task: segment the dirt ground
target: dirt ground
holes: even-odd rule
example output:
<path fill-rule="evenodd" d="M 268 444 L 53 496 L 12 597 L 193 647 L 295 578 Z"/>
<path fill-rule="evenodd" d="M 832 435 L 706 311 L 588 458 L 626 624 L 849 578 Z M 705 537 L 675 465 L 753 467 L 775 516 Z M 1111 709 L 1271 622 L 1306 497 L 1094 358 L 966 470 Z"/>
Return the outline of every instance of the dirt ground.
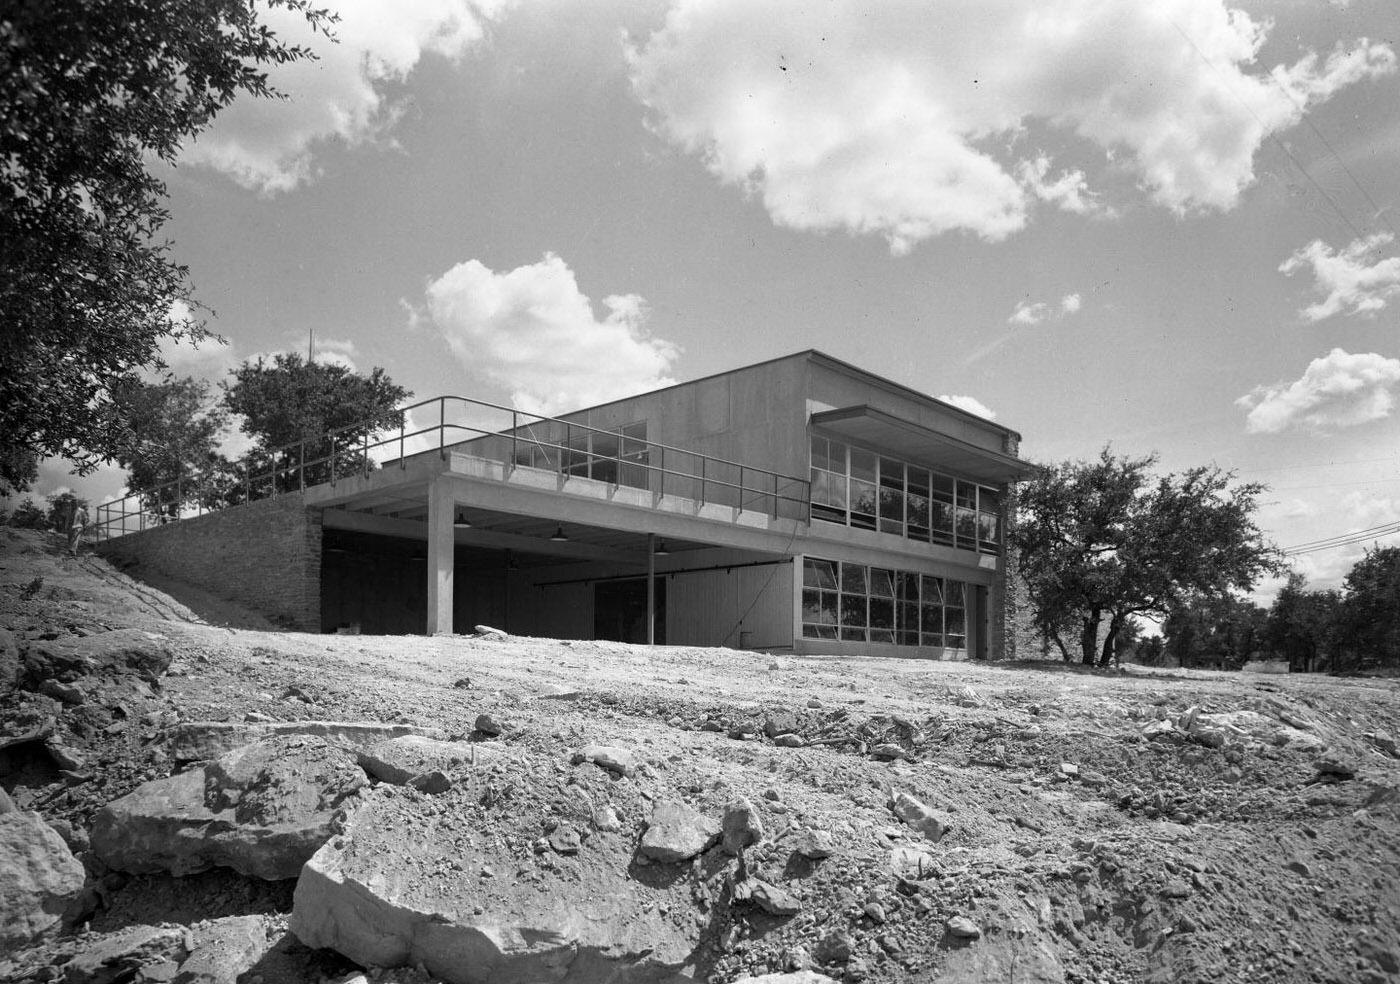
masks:
<path fill-rule="evenodd" d="M 630 748 L 640 760 L 633 792 L 617 796 L 625 836 L 640 838 L 649 802 L 664 794 L 718 817 L 737 796 L 757 804 L 766 833 L 747 858 L 751 872 L 795 896 L 802 911 L 782 917 L 736 903 L 720 911 L 707 881 L 680 881 L 661 904 L 697 934 L 695 976 L 717 982 L 809 966 L 845 981 L 1178 982 L 1400 982 L 1400 764 L 1392 738 L 1400 733 L 1397 681 L 1190 671 L 1087 672 L 1057 664 L 982 664 L 780 654 L 523 638 L 320 636 L 271 631 L 253 614 L 210 595 L 136 581 L 94 557 L 66 558 L 54 536 L 0 529 L 0 623 L 23 642 L 131 629 L 159 635 L 177 654 L 159 687 L 99 696 L 61 719 L 62 738 L 87 764 L 66 777 L 35 767 L 2 777 L 17 804 L 82 834 L 101 805 L 173 769 L 172 730 L 181 721 L 240 721 L 252 713 L 279 719 L 407 722 L 447 737 L 471 739 L 480 713 L 494 717 L 524 762 L 568 762 L 571 751 L 590 742 Z M 0 963 L 0 979 L 36 980 L 96 935 L 139 924 L 199 925 L 203 919 L 258 914 L 280 957 L 245 980 L 338 980 L 354 968 L 335 954 L 308 951 L 284 932 L 293 886 L 215 872 L 189 878 L 103 876 L 100 906 L 86 924 Z M 505 771 L 491 819 L 505 851 L 539 836 L 539 810 L 552 778 Z M 525 849 L 510 857 L 516 891 L 542 891 L 588 857 L 539 860 Z M 950 831 L 935 843 L 921 838 L 890 807 L 905 792 L 948 818 Z M 831 832 L 835 855 L 807 862 L 791 846 L 810 830 Z M 800 736 L 801 748 L 774 743 L 763 726 Z M 375 979 L 425 981 L 426 973 L 373 971 Z M 959 916 L 976 926 L 978 938 L 958 935 Z M 13 710 L 22 695 L 0 694 L 0 711 Z M 413 809 L 401 835 L 411 845 Z"/>

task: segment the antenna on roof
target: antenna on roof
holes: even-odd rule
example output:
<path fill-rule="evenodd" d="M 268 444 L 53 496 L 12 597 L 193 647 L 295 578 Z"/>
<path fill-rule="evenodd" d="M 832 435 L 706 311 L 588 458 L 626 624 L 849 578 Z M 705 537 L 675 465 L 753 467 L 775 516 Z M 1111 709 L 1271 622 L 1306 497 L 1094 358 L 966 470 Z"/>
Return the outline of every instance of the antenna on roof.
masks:
<path fill-rule="evenodd" d="M 308 357 L 307 361 L 309 366 L 314 360 L 314 327 L 309 328 L 308 351 Z"/>

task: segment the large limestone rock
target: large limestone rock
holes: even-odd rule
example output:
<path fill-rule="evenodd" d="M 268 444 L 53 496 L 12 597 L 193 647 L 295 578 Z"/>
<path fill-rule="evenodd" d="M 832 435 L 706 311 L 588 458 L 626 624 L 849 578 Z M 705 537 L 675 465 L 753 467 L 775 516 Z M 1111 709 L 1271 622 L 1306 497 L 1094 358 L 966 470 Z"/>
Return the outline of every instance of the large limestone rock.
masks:
<path fill-rule="evenodd" d="M 375 779 L 401 786 L 414 777 L 435 771 L 448 771 L 454 768 L 482 764 L 500 756 L 504 751 L 504 746 L 492 743 L 450 742 L 418 735 L 408 735 L 378 742 L 358 755 L 359 764 Z"/>
<path fill-rule="evenodd" d="M 93 852 L 112 868 L 135 873 L 168 872 L 181 876 L 225 866 L 250 876 L 271 880 L 296 878 L 303 863 L 331 836 L 333 819 L 351 797 L 368 783 L 352 754 L 315 737 L 278 737 L 260 741 L 236 750 L 207 765 L 146 784 L 103 808 L 95 819 L 91 837 Z"/>
<path fill-rule="evenodd" d="M 542 981 L 564 984 L 691 981 L 679 972 L 697 946 L 695 921 L 668 919 L 658 902 L 666 890 L 626 877 L 630 837 L 596 828 L 583 842 L 576 857 L 552 857 L 548 868 L 533 867 L 505 844 L 508 820 L 482 807 L 483 792 L 510 779 L 480 769 L 431 802 L 386 784 L 370 792 L 343 832 L 331 840 L 305 865 L 295 891 L 290 930 L 308 946 L 331 948 L 364 966 L 424 966 L 429 973 L 455 984 L 519 984 Z M 562 786 L 549 796 L 568 796 Z"/>
<path fill-rule="evenodd" d="M 180 725 L 176 730 L 172 744 L 172 755 L 179 762 L 192 762 L 212 760 L 253 742 L 271 737 L 301 735 L 319 737 L 334 745 L 356 751 L 363 751 L 383 741 L 404 736 L 423 733 L 423 729 L 408 725 L 371 722 L 290 721 L 265 723 L 191 722 Z"/>
<path fill-rule="evenodd" d="M 638 856 L 664 863 L 674 863 L 688 860 L 708 849 L 720 836 L 721 826 L 719 822 L 698 812 L 684 803 L 666 801 L 657 805 L 649 817 L 647 829 L 638 847 Z"/>
<path fill-rule="evenodd" d="M 17 811 L 0 814 L 0 952 L 5 952 L 25 945 L 58 927 L 75 906 L 84 884 L 84 870 L 57 832 L 47 825 L 37 813 Z"/>

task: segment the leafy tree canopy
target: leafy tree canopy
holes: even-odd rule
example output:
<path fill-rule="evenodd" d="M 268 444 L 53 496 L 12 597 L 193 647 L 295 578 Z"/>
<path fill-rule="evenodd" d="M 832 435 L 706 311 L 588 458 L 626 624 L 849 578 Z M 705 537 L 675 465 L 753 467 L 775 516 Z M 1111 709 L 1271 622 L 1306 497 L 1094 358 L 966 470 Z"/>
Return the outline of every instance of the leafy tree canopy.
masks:
<path fill-rule="evenodd" d="M 132 379 L 120 380 L 112 389 L 113 407 L 123 430 L 114 458 L 129 472 L 128 488 L 148 491 L 146 507 L 155 512 L 173 512 L 186 490 L 183 486 L 197 474 L 220 469 L 225 463 L 217 449 L 229 417 L 222 404 L 211 396 L 209 383 L 186 376 L 153 383 Z"/>
<path fill-rule="evenodd" d="M 0 470 L 0 490 L 29 488 L 41 456 L 66 456 L 83 472 L 115 454 L 120 434 L 110 410 L 113 384 L 140 368 L 159 364 L 160 340 L 203 335 L 203 325 L 176 313 L 189 297 L 187 274 L 157 237 L 167 218 L 164 184 L 145 167 L 149 156 L 173 163 L 183 142 L 198 133 L 240 93 L 274 97 L 262 66 L 313 57 L 309 49 L 279 40 L 258 18 L 258 5 L 247 0 L 23 0 L 6 4 L 0 18 L 0 237 Z M 303 13 L 313 29 L 325 31 L 335 17 L 303 0 L 268 0 Z"/>
<path fill-rule="evenodd" d="M 1107 447 L 1094 462 L 1064 462 L 1048 468 L 1018 489 L 1018 519 L 1009 541 L 1019 555 L 1020 570 L 1036 624 L 1069 661 L 1075 642 L 1083 663 L 1105 665 L 1112 659 L 1118 634 L 1133 615 L 1161 619 L 1190 597 L 1217 597 L 1234 590 L 1248 590 L 1261 575 L 1278 569 L 1278 554 L 1255 525 L 1253 515 L 1262 485 L 1234 483 L 1234 474 L 1209 465 L 1154 478 L 1155 454 L 1140 458 L 1117 457 Z"/>
<path fill-rule="evenodd" d="M 1354 655 L 1355 663 L 1359 668 L 1384 667 L 1400 668 L 1400 545 L 1371 549 L 1350 570 L 1344 582 L 1343 629 L 1345 643 Z"/>
<path fill-rule="evenodd" d="M 243 418 L 241 430 L 256 440 L 256 450 L 270 468 L 285 474 L 296 468 L 303 458 L 309 463 L 335 455 L 337 473 L 371 466 L 357 449 L 387 429 L 399 425 L 401 415 L 394 409 L 412 394 L 392 381 L 382 368 L 375 367 L 366 377 L 339 365 L 309 362 L 293 352 L 243 363 L 232 372 L 232 382 L 223 383 L 225 407 Z M 325 460 L 307 468 L 307 484 L 329 480 L 332 464 Z M 338 430 L 333 444 L 322 436 Z"/>

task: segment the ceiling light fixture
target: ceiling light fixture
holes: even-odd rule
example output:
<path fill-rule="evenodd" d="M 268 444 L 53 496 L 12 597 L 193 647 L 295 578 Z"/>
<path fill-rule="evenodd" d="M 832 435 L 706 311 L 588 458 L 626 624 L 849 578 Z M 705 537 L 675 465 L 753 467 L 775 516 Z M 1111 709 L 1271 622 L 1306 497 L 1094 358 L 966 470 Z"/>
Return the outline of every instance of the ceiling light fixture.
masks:
<path fill-rule="evenodd" d="M 562 525 L 558 525 L 556 531 L 549 539 L 554 542 L 567 542 L 569 538 L 565 534 L 562 528 Z"/>
<path fill-rule="evenodd" d="M 467 519 L 463 511 L 458 511 L 453 525 L 460 528 L 469 528 L 471 525 Z"/>
<path fill-rule="evenodd" d="M 654 551 L 654 556 L 668 556 L 669 554 L 664 540 L 661 540 Z"/>

